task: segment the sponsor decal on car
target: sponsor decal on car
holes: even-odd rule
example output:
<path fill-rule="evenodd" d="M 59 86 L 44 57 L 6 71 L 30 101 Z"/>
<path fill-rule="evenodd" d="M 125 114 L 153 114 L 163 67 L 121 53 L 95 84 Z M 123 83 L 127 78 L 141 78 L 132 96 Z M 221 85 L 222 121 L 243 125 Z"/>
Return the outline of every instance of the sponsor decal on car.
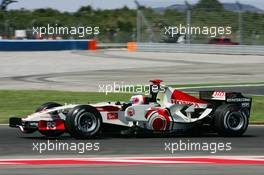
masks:
<path fill-rule="evenodd" d="M 194 105 L 195 108 L 200 108 L 200 106 L 201 104 L 188 101 L 179 100 L 171 99 L 171 103 L 174 104 L 179 104 L 190 105 Z"/>
<path fill-rule="evenodd" d="M 107 113 L 107 120 L 117 120 L 118 118 L 118 113 Z"/>
<path fill-rule="evenodd" d="M 249 102 L 252 100 L 248 98 L 233 98 L 231 99 L 227 99 L 227 102 Z"/>
<path fill-rule="evenodd" d="M 135 110 L 133 108 L 129 108 L 127 111 L 127 115 L 130 117 L 134 116 L 135 114 Z"/>
<path fill-rule="evenodd" d="M 212 99 L 217 100 L 225 100 L 226 98 L 226 93 L 224 92 L 219 91 L 215 91 L 214 93 L 213 91 L 212 98 Z"/>
<path fill-rule="evenodd" d="M 47 121 L 42 120 L 38 122 L 39 131 L 40 130 L 44 130 L 42 131 L 49 130 L 65 130 L 64 122 L 63 120 Z"/>

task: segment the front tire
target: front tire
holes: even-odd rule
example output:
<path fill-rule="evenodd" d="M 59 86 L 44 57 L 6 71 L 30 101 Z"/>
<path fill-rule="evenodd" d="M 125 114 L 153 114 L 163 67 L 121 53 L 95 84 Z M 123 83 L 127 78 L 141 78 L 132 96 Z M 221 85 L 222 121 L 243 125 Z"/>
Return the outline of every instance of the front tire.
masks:
<path fill-rule="evenodd" d="M 48 102 L 46 103 L 45 103 L 38 107 L 35 112 L 40 112 L 44 110 L 49 109 L 56 107 L 62 106 L 63 105 L 53 102 Z"/>
<path fill-rule="evenodd" d="M 54 130 L 48 130 L 46 131 L 39 131 L 40 133 L 46 137 L 57 137 L 61 136 L 64 132 L 65 131 L 56 130 L 52 131 Z M 61 106 L 63 105 L 53 102 L 48 102 L 40 106 L 36 109 L 36 112 L 41 112 L 41 111 L 57 107 Z M 53 115 L 58 115 L 58 113 L 57 112 L 53 112 Z"/>
<path fill-rule="evenodd" d="M 232 104 L 225 104 L 221 106 L 217 108 L 217 109 L 214 116 L 214 122 L 215 128 L 217 132 L 220 136 L 240 136 L 244 134 L 244 133 L 247 129 L 249 121 L 249 117 L 248 114 L 244 113 L 238 105 Z"/>
<path fill-rule="evenodd" d="M 77 106 L 72 109 L 67 115 L 66 119 L 65 124 L 67 130 L 70 134 L 73 137 L 77 139 L 88 139 L 93 138 L 99 135 L 100 132 L 102 127 L 102 119 L 101 115 L 97 109 L 91 106 L 87 105 L 80 105 L 82 106 Z"/>

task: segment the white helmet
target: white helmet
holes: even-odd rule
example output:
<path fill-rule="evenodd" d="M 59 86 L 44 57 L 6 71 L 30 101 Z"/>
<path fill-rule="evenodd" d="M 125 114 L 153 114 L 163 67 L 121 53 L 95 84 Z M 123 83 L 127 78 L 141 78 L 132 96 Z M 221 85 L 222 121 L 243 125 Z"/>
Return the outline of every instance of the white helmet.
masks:
<path fill-rule="evenodd" d="M 132 103 L 133 104 L 145 104 L 145 97 L 142 95 L 136 95 L 132 96 L 130 100 Z"/>

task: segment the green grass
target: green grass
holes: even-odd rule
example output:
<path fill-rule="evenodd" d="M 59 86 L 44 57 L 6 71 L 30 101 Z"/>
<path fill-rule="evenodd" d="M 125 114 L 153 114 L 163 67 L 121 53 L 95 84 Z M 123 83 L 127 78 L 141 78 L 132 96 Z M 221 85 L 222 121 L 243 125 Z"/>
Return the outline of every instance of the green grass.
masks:
<path fill-rule="evenodd" d="M 52 101 L 57 102 L 62 104 L 67 103 L 92 103 L 108 101 L 128 101 L 131 95 L 132 94 L 119 93 L 121 94 L 114 93 L 110 93 L 106 96 L 104 93 L 92 92 L 77 92 L 55 91 L 32 91 L 16 90 L 18 91 L 12 90 L 0 90 L 0 123 L 8 123 L 8 118 L 13 116 L 17 116 L 21 117 L 32 113 L 37 107 L 46 102 Z M 252 111 L 250 119 L 250 123 L 264 123 L 264 97 L 256 96 L 258 97 L 253 97 L 253 102 Z"/>
<path fill-rule="evenodd" d="M 251 113 L 250 122 L 253 123 L 257 123 L 255 124 L 259 123 L 263 124 L 264 122 L 264 96 L 255 96 L 254 98 L 253 96 L 253 101 Z"/>
<path fill-rule="evenodd" d="M 61 104 L 70 103 L 77 103 L 83 104 L 100 102 L 111 101 L 128 101 L 131 95 L 132 94 L 127 94 L 123 93 L 119 94 L 108 93 L 108 96 L 103 93 L 93 92 L 77 92 L 55 91 L 31 91 L 17 90 L 19 91 L 11 90 L 0 90 L 0 123 L 8 123 L 8 118 L 14 116 L 25 116 L 34 112 L 38 106 L 46 102 L 57 102 Z"/>

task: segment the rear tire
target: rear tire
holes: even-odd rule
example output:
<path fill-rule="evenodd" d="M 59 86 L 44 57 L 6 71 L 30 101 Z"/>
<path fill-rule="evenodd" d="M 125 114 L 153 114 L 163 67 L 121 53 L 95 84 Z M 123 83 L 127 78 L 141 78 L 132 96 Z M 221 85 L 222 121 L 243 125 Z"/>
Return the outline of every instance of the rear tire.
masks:
<path fill-rule="evenodd" d="M 46 137 L 57 137 L 61 136 L 64 132 L 64 131 L 57 130 L 51 131 L 53 130 L 48 130 L 46 131 L 39 131 L 40 133 Z M 49 109 L 56 107 L 62 106 L 63 105 L 53 102 L 48 102 L 44 104 L 37 108 L 35 112 L 40 112 L 44 110 Z M 57 112 L 54 112 L 53 115 L 57 115 Z"/>
<path fill-rule="evenodd" d="M 214 116 L 214 122 L 215 128 L 217 132 L 220 136 L 240 136 L 244 134 L 244 133 L 247 129 L 249 121 L 248 122 L 249 118 L 248 114 L 244 113 L 238 105 L 232 104 L 225 104 L 221 106 L 217 108 L 217 109 Z"/>
<path fill-rule="evenodd" d="M 96 137 L 100 133 L 102 126 L 102 119 L 101 115 L 97 109 L 91 106 L 87 105 L 81 105 L 75 107 L 68 113 L 66 118 L 65 125 L 67 130 L 70 134 L 73 137 L 77 139 L 90 139 Z"/>

